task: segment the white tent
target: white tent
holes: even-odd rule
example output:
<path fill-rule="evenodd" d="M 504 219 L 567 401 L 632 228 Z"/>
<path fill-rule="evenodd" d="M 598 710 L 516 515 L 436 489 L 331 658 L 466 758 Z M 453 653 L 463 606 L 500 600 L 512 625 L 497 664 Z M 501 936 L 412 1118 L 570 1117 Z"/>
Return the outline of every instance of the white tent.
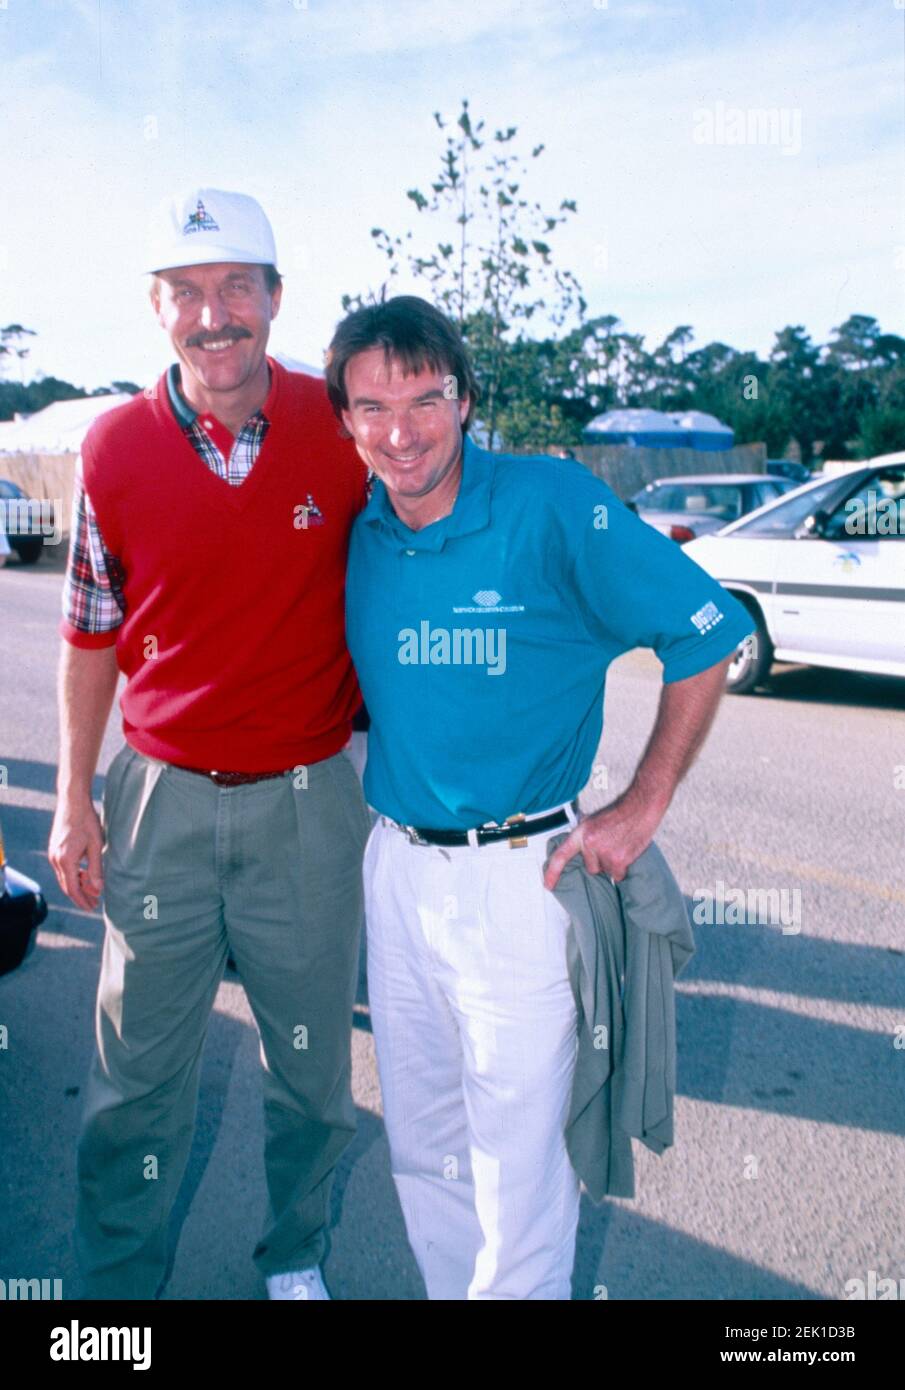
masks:
<path fill-rule="evenodd" d="M 0 424 L 0 451 L 42 453 L 77 452 L 88 429 L 97 417 L 108 410 L 131 399 L 127 392 L 55 402 L 27 418 Z"/>

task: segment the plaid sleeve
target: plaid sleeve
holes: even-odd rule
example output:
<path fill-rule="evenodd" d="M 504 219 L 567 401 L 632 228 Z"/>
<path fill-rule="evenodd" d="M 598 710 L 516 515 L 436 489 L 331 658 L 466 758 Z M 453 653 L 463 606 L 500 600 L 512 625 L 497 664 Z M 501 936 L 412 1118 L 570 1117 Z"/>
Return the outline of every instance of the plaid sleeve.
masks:
<path fill-rule="evenodd" d="M 83 482 L 81 456 L 75 469 L 69 554 L 63 591 L 60 633 L 72 645 L 83 648 L 98 648 L 115 645 L 116 631 L 125 615 L 125 602 L 122 594 L 119 563 L 106 547 Z"/>

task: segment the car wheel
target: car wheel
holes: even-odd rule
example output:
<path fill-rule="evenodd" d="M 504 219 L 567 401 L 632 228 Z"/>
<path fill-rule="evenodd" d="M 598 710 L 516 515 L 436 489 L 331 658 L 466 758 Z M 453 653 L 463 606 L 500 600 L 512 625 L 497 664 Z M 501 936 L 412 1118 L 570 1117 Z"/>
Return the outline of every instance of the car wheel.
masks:
<path fill-rule="evenodd" d="M 40 539 L 10 540 L 10 544 L 23 564 L 33 564 L 37 562 L 41 554 L 44 542 Z"/>
<path fill-rule="evenodd" d="M 755 631 L 739 645 L 734 658 L 727 669 L 726 678 L 726 689 L 731 693 L 744 694 L 752 692 L 768 675 L 773 661 L 773 648 L 762 619 L 759 615 L 751 615 L 755 617 L 756 625 Z"/>

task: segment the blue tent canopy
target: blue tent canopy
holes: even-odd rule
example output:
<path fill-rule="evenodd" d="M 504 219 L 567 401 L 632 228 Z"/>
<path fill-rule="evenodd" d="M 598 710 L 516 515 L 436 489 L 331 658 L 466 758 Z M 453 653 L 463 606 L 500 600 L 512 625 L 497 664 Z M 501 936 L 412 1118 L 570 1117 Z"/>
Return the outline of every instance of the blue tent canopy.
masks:
<path fill-rule="evenodd" d="M 734 442 L 734 432 L 712 415 L 692 410 L 670 414 L 647 408 L 627 408 L 608 411 L 591 420 L 583 432 L 584 443 L 626 444 L 639 446 L 676 448 L 682 447 L 713 451 L 731 448 Z"/>

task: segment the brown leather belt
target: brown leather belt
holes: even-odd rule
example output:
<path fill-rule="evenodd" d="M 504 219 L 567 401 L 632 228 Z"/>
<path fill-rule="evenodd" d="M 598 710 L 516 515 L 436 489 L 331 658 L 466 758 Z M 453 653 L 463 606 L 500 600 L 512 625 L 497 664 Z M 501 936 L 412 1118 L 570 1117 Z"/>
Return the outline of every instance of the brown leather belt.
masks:
<path fill-rule="evenodd" d="M 288 775 L 294 769 L 257 773 L 220 771 L 193 768 L 180 766 L 180 770 L 207 777 L 219 786 L 232 787 L 254 783 L 264 780 L 282 777 Z"/>

